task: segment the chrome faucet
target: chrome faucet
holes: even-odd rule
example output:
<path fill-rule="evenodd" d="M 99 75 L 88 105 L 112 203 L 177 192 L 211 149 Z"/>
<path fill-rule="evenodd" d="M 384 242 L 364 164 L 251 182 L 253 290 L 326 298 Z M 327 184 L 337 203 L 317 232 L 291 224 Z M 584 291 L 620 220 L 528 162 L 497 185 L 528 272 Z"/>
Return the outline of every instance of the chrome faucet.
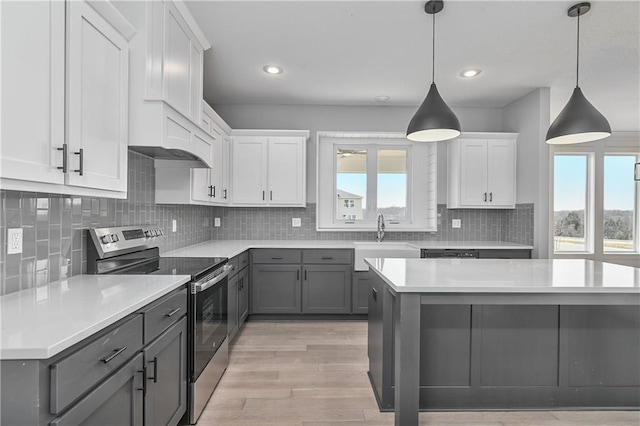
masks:
<path fill-rule="evenodd" d="M 384 230 L 385 228 L 384 217 L 382 213 L 379 213 L 377 217 L 377 236 L 376 241 L 378 242 L 382 242 L 384 238 Z"/>

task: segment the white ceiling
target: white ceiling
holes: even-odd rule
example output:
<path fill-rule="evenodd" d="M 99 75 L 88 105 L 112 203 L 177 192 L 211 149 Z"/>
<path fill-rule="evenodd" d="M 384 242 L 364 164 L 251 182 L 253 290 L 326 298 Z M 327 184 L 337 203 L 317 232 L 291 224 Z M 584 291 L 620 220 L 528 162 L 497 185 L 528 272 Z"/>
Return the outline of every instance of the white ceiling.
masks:
<path fill-rule="evenodd" d="M 365 105 L 381 105 L 373 99 L 380 95 L 389 96 L 388 106 L 418 106 L 424 97 L 431 81 L 431 16 L 424 14 L 424 1 L 242 1 L 189 1 L 187 5 L 213 47 L 205 55 L 205 98 L 215 104 Z M 566 16 L 573 1 L 471 1 L 449 0 L 436 18 L 436 82 L 443 97 L 451 106 L 502 107 L 538 87 L 551 87 L 551 112 L 554 117 L 567 101 L 575 84 L 575 49 L 576 19 Z M 580 86 L 587 97 L 609 120 L 614 130 L 640 130 L 640 0 L 628 1 L 592 1 L 591 11 L 581 18 Z M 463 79 L 458 75 L 464 68 L 481 67 L 482 73 L 474 79 Z M 270 76 L 261 71 L 265 64 L 276 64 L 285 68 L 282 75 Z"/>

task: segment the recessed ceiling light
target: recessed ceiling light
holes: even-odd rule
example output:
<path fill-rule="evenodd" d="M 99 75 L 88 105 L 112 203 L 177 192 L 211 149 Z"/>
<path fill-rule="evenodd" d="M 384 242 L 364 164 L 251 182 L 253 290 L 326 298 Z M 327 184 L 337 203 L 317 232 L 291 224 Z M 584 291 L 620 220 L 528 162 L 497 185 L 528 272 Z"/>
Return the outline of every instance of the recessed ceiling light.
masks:
<path fill-rule="evenodd" d="M 471 78 L 475 77 L 481 73 L 481 70 L 479 69 L 468 69 L 461 72 L 460 75 L 461 76 L 465 78 Z"/>
<path fill-rule="evenodd" d="M 281 67 L 274 65 L 267 65 L 263 67 L 264 72 L 268 73 L 266 74 L 275 75 L 280 74 L 284 71 L 283 70 Z"/>
<path fill-rule="evenodd" d="M 381 96 L 376 96 L 374 99 L 378 102 L 387 102 L 390 98 L 389 96 L 383 95 L 379 95 Z"/>

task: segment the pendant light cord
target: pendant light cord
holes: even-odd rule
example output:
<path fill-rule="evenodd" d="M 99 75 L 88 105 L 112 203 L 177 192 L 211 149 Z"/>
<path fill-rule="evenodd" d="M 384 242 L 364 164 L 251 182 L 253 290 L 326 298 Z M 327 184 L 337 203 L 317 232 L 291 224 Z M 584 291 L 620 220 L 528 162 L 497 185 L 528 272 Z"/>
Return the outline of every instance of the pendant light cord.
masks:
<path fill-rule="evenodd" d="M 580 10 L 578 11 L 577 22 L 577 35 L 576 56 L 576 87 L 579 87 L 579 59 L 580 37 Z"/>
<path fill-rule="evenodd" d="M 435 13 L 432 14 L 433 19 L 432 32 L 432 83 L 436 82 L 435 81 Z"/>

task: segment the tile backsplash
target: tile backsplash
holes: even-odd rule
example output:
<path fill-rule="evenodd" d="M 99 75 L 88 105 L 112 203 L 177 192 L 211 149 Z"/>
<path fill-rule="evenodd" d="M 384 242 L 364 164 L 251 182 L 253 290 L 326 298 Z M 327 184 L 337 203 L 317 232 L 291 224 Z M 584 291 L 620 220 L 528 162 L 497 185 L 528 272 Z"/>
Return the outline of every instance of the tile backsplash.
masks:
<path fill-rule="evenodd" d="M 315 204 L 310 204 L 305 208 L 232 208 L 179 205 L 161 205 L 155 203 L 155 172 L 153 159 L 134 152 L 129 152 L 128 198 L 124 200 L 71 196 L 43 193 L 0 191 L 1 214 L 0 221 L 0 294 L 6 294 L 86 272 L 86 246 L 91 242 L 87 230 L 92 227 L 152 224 L 163 227 L 166 236 L 159 245 L 162 252 L 211 240 L 239 239 L 330 240 L 375 241 L 376 232 L 316 232 Z M 501 241 L 533 245 L 533 204 L 522 204 L 511 210 L 486 210 L 448 209 L 443 205 L 438 206 L 438 232 L 386 232 L 385 241 Z M 23 228 L 23 253 L 7 255 L 7 230 L 11 228 Z M 290 223 L 293 217 L 301 218 L 302 227 L 293 228 Z M 451 219 L 461 219 L 462 227 L 456 230 L 451 227 Z M 221 217 L 222 227 L 213 227 L 214 217 Z M 171 232 L 172 219 L 177 221 L 177 233 Z"/>
<path fill-rule="evenodd" d="M 226 240 L 230 239 L 247 240 L 255 239 L 262 240 L 278 239 L 289 240 L 326 240 L 375 241 L 376 232 L 316 232 L 316 204 L 308 204 L 307 208 L 217 208 L 213 210 L 214 217 L 221 217 L 221 227 L 213 229 L 213 238 L 217 240 Z M 386 231 L 384 240 L 393 241 L 500 241 L 531 245 L 533 244 L 533 204 L 522 204 L 511 210 L 463 209 L 447 209 L 445 205 L 438 205 L 438 232 L 400 232 Z M 461 219 L 462 227 L 458 229 L 451 228 L 451 219 Z M 301 218 L 301 227 L 291 227 L 292 218 Z"/>
<path fill-rule="evenodd" d="M 86 272 L 86 246 L 91 242 L 87 230 L 92 227 L 99 227 L 146 224 L 156 224 L 164 229 L 167 236 L 161 243 L 161 250 L 165 251 L 212 240 L 211 220 L 213 208 L 204 206 L 155 205 L 155 172 L 153 160 L 134 152 L 129 152 L 128 198 L 124 200 L 68 196 L 54 194 L 7 191 L 0 191 L 0 201 L 2 205 L 2 217 L 0 221 L 0 277 L 1 283 L 0 294 L 5 294 Z M 7 228 L 23 228 L 23 253 L 6 255 Z M 177 233 L 170 232 L 172 219 L 177 220 Z"/>

